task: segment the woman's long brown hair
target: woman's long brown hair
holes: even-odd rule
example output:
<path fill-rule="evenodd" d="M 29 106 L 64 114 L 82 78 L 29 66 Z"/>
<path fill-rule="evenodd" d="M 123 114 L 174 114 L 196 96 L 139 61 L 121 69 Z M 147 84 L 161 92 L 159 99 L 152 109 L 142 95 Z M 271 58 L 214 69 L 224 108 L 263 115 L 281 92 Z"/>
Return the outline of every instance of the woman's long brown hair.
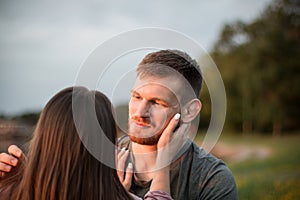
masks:
<path fill-rule="evenodd" d="M 47 104 L 42 112 L 39 120 L 32 140 L 29 147 L 28 156 L 28 161 L 24 171 L 23 177 L 20 183 L 16 199 L 23 200 L 37 200 L 48 199 L 52 200 L 81 199 L 132 199 L 122 186 L 119 180 L 115 169 L 107 166 L 99 161 L 85 148 L 78 135 L 78 131 L 75 126 L 72 111 L 72 95 L 76 95 L 80 100 L 78 106 L 82 112 L 80 118 L 84 126 L 90 127 L 86 119 L 89 114 L 89 106 L 94 104 L 99 124 L 110 141 L 115 145 L 116 139 L 116 127 L 111 104 L 107 97 L 101 93 L 96 91 L 90 91 L 82 87 L 70 87 L 61 91 L 52 98 Z M 109 150 L 108 154 L 114 159 L 115 155 L 113 150 Z M 93 127 L 84 130 L 94 131 Z M 99 141 L 99 145 L 104 145 L 103 141 Z M 81 134 L 92 134 L 91 132 Z"/>

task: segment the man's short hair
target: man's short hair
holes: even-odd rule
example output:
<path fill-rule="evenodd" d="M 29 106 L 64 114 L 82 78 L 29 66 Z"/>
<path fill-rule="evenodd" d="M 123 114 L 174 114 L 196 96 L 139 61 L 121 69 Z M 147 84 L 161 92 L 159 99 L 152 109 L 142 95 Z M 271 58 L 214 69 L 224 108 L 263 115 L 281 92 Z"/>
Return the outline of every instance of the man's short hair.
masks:
<path fill-rule="evenodd" d="M 190 57 L 187 53 L 177 50 L 159 50 L 161 51 L 154 52 L 147 55 L 145 57 L 140 63 L 137 69 L 137 73 L 139 77 L 151 76 L 162 77 L 166 77 L 173 73 L 174 75 L 174 70 L 184 77 L 188 82 L 192 88 L 197 98 L 199 98 L 200 93 L 202 85 L 202 76 L 201 72 L 200 67 L 196 61 Z"/>

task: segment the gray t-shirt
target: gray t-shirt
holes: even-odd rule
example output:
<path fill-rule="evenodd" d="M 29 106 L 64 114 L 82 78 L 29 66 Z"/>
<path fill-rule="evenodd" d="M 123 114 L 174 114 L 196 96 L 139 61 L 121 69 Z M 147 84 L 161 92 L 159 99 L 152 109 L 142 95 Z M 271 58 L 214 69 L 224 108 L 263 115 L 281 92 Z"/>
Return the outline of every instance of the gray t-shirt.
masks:
<path fill-rule="evenodd" d="M 187 199 L 192 200 L 196 199 L 203 200 L 233 200 L 238 199 L 236 185 L 234 178 L 231 172 L 222 160 L 218 159 L 209 153 L 205 152 L 203 148 L 199 148 L 196 144 L 189 140 L 181 151 L 172 163 L 170 167 L 170 182 L 171 196 L 175 199 Z M 130 191 L 140 197 L 143 197 L 150 190 L 151 181 L 147 182 L 139 182 L 133 179 Z M 131 143 L 127 135 L 120 138 L 118 144 L 120 148 L 124 148 L 131 149 Z"/>

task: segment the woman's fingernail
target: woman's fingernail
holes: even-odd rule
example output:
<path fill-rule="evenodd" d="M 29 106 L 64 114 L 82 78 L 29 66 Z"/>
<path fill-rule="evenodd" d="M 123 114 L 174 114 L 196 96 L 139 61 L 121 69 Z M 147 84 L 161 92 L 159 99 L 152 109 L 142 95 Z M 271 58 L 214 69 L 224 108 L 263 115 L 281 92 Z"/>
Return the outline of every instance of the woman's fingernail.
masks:
<path fill-rule="evenodd" d="M 121 150 L 121 151 L 125 151 L 126 149 L 124 146 Z"/>
<path fill-rule="evenodd" d="M 128 163 L 128 167 L 129 169 L 133 169 L 133 167 L 132 163 Z"/>
<path fill-rule="evenodd" d="M 180 118 L 180 114 L 178 113 L 176 113 L 174 117 L 175 120 L 178 120 Z"/>
<path fill-rule="evenodd" d="M 11 162 L 14 166 L 15 165 L 18 163 L 18 160 L 14 158 L 12 160 L 11 158 Z"/>
<path fill-rule="evenodd" d="M 19 150 L 16 150 L 16 154 L 19 158 L 22 154 L 23 153 Z"/>
<path fill-rule="evenodd" d="M 6 171 L 9 172 L 11 171 L 12 167 L 10 166 L 5 166 Z"/>

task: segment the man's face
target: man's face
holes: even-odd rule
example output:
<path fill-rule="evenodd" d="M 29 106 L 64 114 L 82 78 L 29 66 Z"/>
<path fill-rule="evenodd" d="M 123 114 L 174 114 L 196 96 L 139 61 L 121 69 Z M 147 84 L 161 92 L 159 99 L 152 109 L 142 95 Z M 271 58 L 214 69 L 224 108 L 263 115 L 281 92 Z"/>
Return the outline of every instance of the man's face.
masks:
<path fill-rule="evenodd" d="M 178 79 L 170 78 L 160 78 L 148 77 L 141 79 L 137 78 L 134 87 L 132 91 L 132 95 L 129 104 L 129 129 L 128 133 L 130 138 L 133 142 L 145 145 L 156 145 L 164 129 L 175 114 L 180 111 L 180 107 L 178 97 L 175 96 L 179 94 L 180 84 Z"/>

